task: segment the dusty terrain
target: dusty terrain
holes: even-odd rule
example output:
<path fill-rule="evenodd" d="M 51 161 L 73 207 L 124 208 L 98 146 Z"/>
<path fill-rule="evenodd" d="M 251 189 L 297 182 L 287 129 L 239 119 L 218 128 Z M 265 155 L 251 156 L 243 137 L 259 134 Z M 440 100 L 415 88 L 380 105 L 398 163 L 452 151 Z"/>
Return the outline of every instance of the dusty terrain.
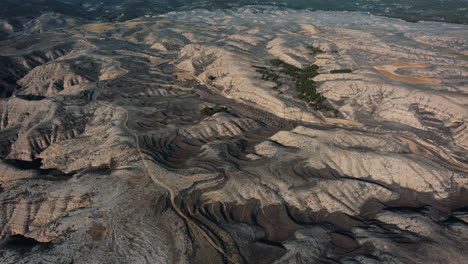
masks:
<path fill-rule="evenodd" d="M 468 263 L 468 238 L 468 101 L 466 43 L 467 26 L 432 22 L 412 23 L 358 13 L 316 12 L 254 8 L 242 8 L 235 11 L 186 11 L 119 23 L 74 25 L 20 35 L 0 43 L 0 263 Z M 276 58 L 302 70 L 317 63 L 319 74 L 313 78 L 326 108 L 318 110 L 301 99 L 284 72 L 280 73 L 281 83 L 265 80 L 255 67 L 271 67 L 269 61 Z M 203 115 L 208 108 L 224 110 L 212 115 Z M 329 73 L 350 68 L 349 73 Z M 311 52 L 311 45 L 323 52 Z M 422 45 L 421 40 L 438 46 Z"/>
<path fill-rule="evenodd" d="M 398 69 L 403 68 L 416 68 L 420 67 L 425 68 L 433 65 L 421 63 L 393 63 L 395 64 L 385 65 L 375 66 L 374 68 L 385 74 L 389 79 L 402 82 L 416 83 L 437 84 L 441 84 L 442 80 L 434 78 L 430 78 L 413 76 L 407 76 L 395 73 Z"/>

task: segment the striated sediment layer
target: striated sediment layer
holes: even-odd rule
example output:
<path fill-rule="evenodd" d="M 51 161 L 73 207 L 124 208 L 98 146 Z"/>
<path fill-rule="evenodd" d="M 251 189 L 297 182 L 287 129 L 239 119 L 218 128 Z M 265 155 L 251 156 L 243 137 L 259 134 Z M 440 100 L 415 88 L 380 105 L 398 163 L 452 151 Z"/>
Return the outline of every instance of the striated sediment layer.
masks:
<path fill-rule="evenodd" d="M 172 13 L 120 23 L 89 24 L 50 14 L 32 22 L 34 35 L 14 35 L 0 46 L 0 263 L 348 263 L 466 263 L 468 247 L 468 116 L 467 59 L 466 26 L 431 22 L 415 23 L 357 13 L 316 12 L 250 7 L 227 11 L 198 10 Z M 306 103 L 295 78 L 316 70 L 304 83 L 314 86 L 312 103 Z M 271 64 L 271 59 L 280 59 L 284 69 Z M 313 103 L 320 101 L 322 109 Z"/>

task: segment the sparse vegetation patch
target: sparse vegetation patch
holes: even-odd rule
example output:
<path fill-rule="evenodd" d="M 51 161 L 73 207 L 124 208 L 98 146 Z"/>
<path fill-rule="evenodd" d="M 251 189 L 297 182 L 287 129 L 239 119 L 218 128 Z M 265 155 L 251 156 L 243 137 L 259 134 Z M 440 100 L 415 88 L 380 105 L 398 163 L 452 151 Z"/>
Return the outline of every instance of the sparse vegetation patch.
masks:
<path fill-rule="evenodd" d="M 267 81 L 273 81 L 276 85 L 277 86 L 273 88 L 276 89 L 283 84 L 282 83 L 279 79 L 280 79 L 280 75 L 276 74 L 274 70 L 263 66 L 254 66 L 256 65 L 252 66 L 257 69 L 256 70 L 257 72 L 262 74 L 261 79 Z"/>
<path fill-rule="evenodd" d="M 307 46 L 307 49 L 311 52 L 310 54 L 312 55 L 320 53 L 324 53 L 324 52 L 321 48 L 313 46 Z"/>
<path fill-rule="evenodd" d="M 210 107 L 206 107 L 200 110 L 200 114 L 204 116 L 211 116 L 217 113 L 224 112 L 228 112 L 228 109 L 226 107 L 220 106 L 218 107 L 213 107 L 215 108 Z"/>
<path fill-rule="evenodd" d="M 331 70 L 330 73 L 334 74 L 343 73 L 352 73 L 352 70 L 350 69 L 339 69 L 335 70 Z"/>
<path fill-rule="evenodd" d="M 297 93 L 298 98 L 303 100 L 311 107 L 315 110 L 326 111 L 333 111 L 334 115 L 338 115 L 338 111 L 335 109 L 324 104 L 326 98 L 317 91 L 317 85 L 313 79 L 315 77 L 319 74 L 317 65 L 313 64 L 304 68 L 300 68 L 285 62 L 278 58 L 270 60 L 271 68 L 263 66 L 252 66 L 257 69 L 256 71 L 262 74 L 262 80 L 273 81 L 278 85 L 277 87 L 283 83 L 280 79 L 283 77 L 279 74 L 283 74 L 285 78 L 291 78 L 294 84 L 294 87 Z"/>

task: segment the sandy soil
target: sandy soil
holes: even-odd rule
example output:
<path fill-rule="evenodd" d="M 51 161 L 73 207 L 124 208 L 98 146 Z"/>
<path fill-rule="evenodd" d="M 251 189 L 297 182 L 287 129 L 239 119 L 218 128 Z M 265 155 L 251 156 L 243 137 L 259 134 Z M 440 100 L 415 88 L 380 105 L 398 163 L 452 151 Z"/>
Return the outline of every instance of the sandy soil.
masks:
<path fill-rule="evenodd" d="M 428 67 L 432 64 L 419 63 L 415 62 L 414 63 L 410 62 L 402 62 L 386 65 L 374 66 L 375 69 L 386 75 L 389 79 L 397 81 L 413 83 L 418 83 L 439 84 L 442 82 L 440 79 L 423 77 L 409 76 L 401 75 L 394 72 L 400 68 L 411 67 Z"/>
<path fill-rule="evenodd" d="M 337 125 L 342 125 L 351 126 L 362 127 L 363 125 L 363 124 L 359 122 L 354 120 L 350 120 L 335 118 L 325 118 L 326 123 Z"/>

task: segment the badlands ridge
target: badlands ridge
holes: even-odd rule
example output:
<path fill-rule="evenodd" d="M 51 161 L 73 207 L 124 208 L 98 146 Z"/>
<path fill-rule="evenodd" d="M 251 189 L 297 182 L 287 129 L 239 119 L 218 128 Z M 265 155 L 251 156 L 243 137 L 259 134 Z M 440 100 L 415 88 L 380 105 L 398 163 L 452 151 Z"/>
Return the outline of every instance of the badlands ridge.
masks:
<path fill-rule="evenodd" d="M 60 26 L 16 33 L 0 43 L 0 263 L 464 263 L 468 263 L 468 119 L 468 59 L 467 26 L 429 22 L 410 23 L 399 20 L 349 12 L 312 12 L 249 7 L 230 11 L 192 10 L 118 23 L 68 24 L 66 19 L 59 19 Z M 314 64 L 318 66 L 316 74 L 306 82 L 317 85 L 310 105 L 296 92 L 297 80 L 270 64 L 276 58 L 296 73 Z M 272 76 L 262 76 L 258 69 L 266 69 Z M 316 110 L 311 106 L 320 101 L 323 109 Z"/>

